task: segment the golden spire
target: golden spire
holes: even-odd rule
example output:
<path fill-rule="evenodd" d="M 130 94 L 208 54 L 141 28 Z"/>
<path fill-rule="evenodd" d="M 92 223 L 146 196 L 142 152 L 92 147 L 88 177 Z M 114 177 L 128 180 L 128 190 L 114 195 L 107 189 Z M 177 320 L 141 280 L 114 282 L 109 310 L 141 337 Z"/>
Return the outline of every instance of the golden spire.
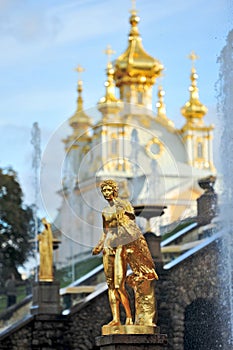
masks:
<path fill-rule="evenodd" d="M 125 52 L 118 57 L 115 64 L 115 71 L 114 78 L 116 82 L 116 86 L 119 87 L 123 85 L 138 84 L 152 85 L 155 83 L 155 79 L 159 76 L 164 67 L 159 61 L 148 54 L 144 49 L 142 45 L 142 40 L 139 33 L 138 25 L 140 18 L 137 14 L 136 8 L 135 1 L 132 1 L 132 8 L 130 12 L 131 14 L 129 21 L 131 26 L 129 36 L 128 46 Z"/>
<path fill-rule="evenodd" d="M 79 65 L 74 69 L 77 73 L 78 71 L 78 85 L 77 90 L 78 94 L 77 103 L 77 111 L 82 111 L 83 109 L 83 100 L 82 95 L 83 87 L 82 89 L 83 81 L 81 79 L 81 74 L 86 70 L 80 65 Z"/>
<path fill-rule="evenodd" d="M 114 70 L 111 61 L 111 56 L 116 52 L 110 47 L 112 46 L 108 45 L 104 52 L 107 56 L 107 69 L 106 67 L 107 80 L 105 83 L 106 91 L 105 95 L 100 101 L 100 103 L 108 103 L 120 101 L 115 97 L 115 86 L 113 77 L 114 75 Z"/>
<path fill-rule="evenodd" d="M 111 56 L 116 52 L 110 47 L 112 46 L 108 45 L 104 52 L 107 56 L 107 66 L 106 71 L 107 79 L 104 85 L 105 85 L 106 89 L 105 96 L 101 98 L 98 104 L 98 108 L 102 113 L 106 114 L 107 112 L 109 113 L 114 111 L 115 113 L 118 112 L 121 107 L 121 102 L 120 100 L 116 98 L 115 93 L 114 74 L 114 70 L 111 61 Z"/>
<path fill-rule="evenodd" d="M 188 58 L 191 59 L 192 63 L 191 74 L 190 76 L 191 84 L 189 88 L 190 94 L 189 102 L 188 100 L 185 105 L 181 108 L 181 112 L 183 116 L 187 119 L 187 124 L 192 125 L 203 125 L 203 119 L 202 119 L 207 112 L 207 107 L 199 101 L 199 94 L 197 84 L 198 75 L 197 74 L 194 65 L 195 60 L 199 57 L 192 51 Z"/>
<path fill-rule="evenodd" d="M 74 70 L 78 72 L 78 78 L 79 76 L 77 90 L 78 94 L 77 101 L 77 108 L 73 116 L 69 119 L 69 123 L 72 128 L 76 130 L 76 132 L 80 133 L 80 134 L 88 129 L 91 125 L 91 118 L 87 115 L 86 114 L 83 109 L 83 100 L 82 96 L 83 86 L 83 82 L 81 79 L 81 73 L 85 71 L 85 70 L 82 66 L 78 65 Z"/>
<path fill-rule="evenodd" d="M 165 126 L 167 126 L 174 127 L 174 123 L 170 120 L 169 119 L 166 114 L 166 107 L 164 102 L 164 98 L 165 92 L 162 87 L 161 85 L 159 86 L 158 87 L 158 92 L 157 97 L 158 95 L 158 101 L 156 104 L 157 110 L 156 121 Z"/>
<path fill-rule="evenodd" d="M 135 0 L 132 0 L 132 9 L 130 11 L 131 15 L 130 20 L 131 28 L 129 36 L 129 40 L 132 40 L 134 36 L 139 36 L 139 31 L 137 26 L 140 20 L 140 18 L 138 15 L 137 17 L 136 2 Z"/>
<path fill-rule="evenodd" d="M 105 48 L 104 52 L 107 56 L 107 62 L 108 64 L 111 63 L 111 56 L 117 52 L 115 51 L 111 48 L 111 45 L 107 45 L 106 50 Z"/>
<path fill-rule="evenodd" d="M 192 52 L 188 55 L 188 57 L 192 62 L 192 68 L 194 68 L 194 63 L 198 58 L 199 60 L 199 56 L 197 55 L 196 54 L 194 51 L 190 51 Z"/>

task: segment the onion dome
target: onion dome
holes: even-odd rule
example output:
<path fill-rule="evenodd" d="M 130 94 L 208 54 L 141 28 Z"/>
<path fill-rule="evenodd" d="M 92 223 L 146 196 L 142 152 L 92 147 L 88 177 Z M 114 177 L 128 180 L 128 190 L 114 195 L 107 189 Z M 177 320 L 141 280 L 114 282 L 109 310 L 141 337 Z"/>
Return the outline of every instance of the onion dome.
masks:
<path fill-rule="evenodd" d="M 114 77 L 117 87 L 126 84 L 143 84 L 152 85 L 155 83 L 155 79 L 159 77 L 164 67 L 159 61 L 151 56 L 144 50 L 138 28 L 138 24 L 140 20 L 139 16 L 137 16 L 137 12 L 134 8 L 131 12 L 130 21 L 131 27 L 129 35 L 128 46 L 126 50 L 123 54 L 118 57 L 115 63 L 115 72 Z"/>
<path fill-rule="evenodd" d="M 83 87 L 83 83 L 81 79 L 79 79 L 78 82 L 77 92 L 78 92 L 77 104 L 77 108 L 74 114 L 69 119 L 69 125 L 73 128 L 75 136 L 76 135 L 81 135 L 87 132 L 90 126 L 92 125 L 91 118 L 84 112 L 83 107 L 83 100 L 82 95 Z M 78 66 L 75 70 L 80 73 L 84 71 L 84 69 L 80 66 Z"/>
<path fill-rule="evenodd" d="M 109 56 L 106 71 L 107 79 L 105 83 L 105 89 L 106 87 L 105 95 L 99 100 L 98 104 L 98 108 L 101 113 L 105 116 L 118 113 L 123 106 L 121 100 L 117 99 L 115 95 L 114 71 L 114 69 L 111 62 L 110 61 L 110 55 L 116 52 L 112 50 L 110 46 L 108 46 L 106 50 L 104 52 Z"/>
<path fill-rule="evenodd" d="M 192 67 L 190 76 L 191 84 L 189 88 L 190 93 L 190 97 L 189 99 L 181 109 L 181 112 L 183 116 L 187 119 L 187 124 L 194 125 L 203 125 L 203 118 L 206 114 L 208 110 L 206 106 L 200 102 L 199 97 L 197 82 L 198 76 L 194 67 Z M 193 61 L 197 59 L 197 57 L 193 51 L 189 56 L 189 58 Z"/>

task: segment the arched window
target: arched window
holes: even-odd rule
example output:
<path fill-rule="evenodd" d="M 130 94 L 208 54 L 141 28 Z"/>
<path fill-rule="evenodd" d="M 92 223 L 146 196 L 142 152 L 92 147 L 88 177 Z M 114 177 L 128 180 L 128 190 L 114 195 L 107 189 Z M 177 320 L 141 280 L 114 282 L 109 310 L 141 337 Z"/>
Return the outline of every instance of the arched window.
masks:
<path fill-rule="evenodd" d="M 111 144 L 112 148 L 111 152 L 112 150 L 112 154 L 116 155 L 115 154 L 117 153 L 117 143 L 118 143 L 116 139 L 113 139 L 112 142 L 112 146 Z"/>
<path fill-rule="evenodd" d="M 203 158 L 203 143 L 199 141 L 197 144 L 197 157 L 199 158 Z"/>
<path fill-rule="evenodd" d="M 143 93 L 144 92 L 140 91 L 138 93 L 138 104 L 143 104 Z"/>
<path fill-rule="evenodd" d="M 119 140 L 115 137 L 113 137 L 111 141 L 111 154 L 113 155 L 117 155 L 118 153 Z"/>

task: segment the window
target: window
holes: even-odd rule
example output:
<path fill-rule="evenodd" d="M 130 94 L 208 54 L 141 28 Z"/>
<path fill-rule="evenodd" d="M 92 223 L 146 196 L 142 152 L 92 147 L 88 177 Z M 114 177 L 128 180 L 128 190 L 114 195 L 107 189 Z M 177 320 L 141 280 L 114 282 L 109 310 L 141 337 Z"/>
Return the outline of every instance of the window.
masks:
<path fill-rule="evenodd" d="M 143 92 L 139 91 L 138 94 L 138 104 L 142 104 L 143 102 Z"/>
<path fill-rule="evenodd" d="M 203 158 L 203 143 L 199 141 L 197 144 L 197 157 L 199 158 Z"/>

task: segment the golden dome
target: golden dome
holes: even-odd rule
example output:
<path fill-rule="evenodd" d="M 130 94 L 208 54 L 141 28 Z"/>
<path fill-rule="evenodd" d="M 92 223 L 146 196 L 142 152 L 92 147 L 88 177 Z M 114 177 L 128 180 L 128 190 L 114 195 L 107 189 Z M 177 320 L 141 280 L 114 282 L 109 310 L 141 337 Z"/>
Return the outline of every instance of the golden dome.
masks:
<path fill-rule="evenodd" d="M 69 119 L 69 125 L 74 129 L 74 133 L 77 134 L 81 134 L 86 131 L 92 125 L 91 118 L 84 112 L 83 107 L 83 100 L 82 96 L 83 86 L 82 88 L 83 83 L 81 79 L 79 79 L 78 82 L 77 92 L 78 92 L 77 104 L 77 108 L 74 114 Z M 75 70 L 80 74 L 84 71 L 84 68 L 79 65 Z"/>
<path fill-rule="evenodd" d="M 100 99 L 98 103 L 98 107 L 99 111 L 105 114 L 108 112 L 109 113 L 120 112 L 118 111 L 122 108 L 122 104 L 121 100 L 117 99 L 115 95 L 115 86 L 113 77 L 114 73 L 114 70 L 112 65 L 111 62 L 108 62 L 106 71 L 107 73 L 107 79 L 105 83 L 106 91 L 105 96 L 104 96 Z"/>
<path fill-rule="evenodd" d="M 187 119 L 187 123 L 190 124 L 199 124 L 199 125 L 203 124 L 203 120 L 202 119 L 206 114 L 208 110 L 206 106 L 200 102 L 199 97 L 197 82 L 198 76 L 194 67 L 192 67 L 190 76 L 191 84 L 189 88 L 190 93 L 190 97 L 189 99 L 181 109 L 181 112 L 183 116 Z M 198 57 L 193 51 L 189 56 L 190 59 L 194 62 Z"/>
<path fill-rule="evenodd" d="M 196 72 L 195 68 L 192 68 L 192 72 L 190 77 L 191 79 L 191 86 L 189 87 L 190 95 L 190 99 L 186 103 L 181 109 L 182 114 L 185 118 L 190 119 L 197 118 L 202 119 L 205 114 L 206 116 L 206 114 L 208 110 L 206 106 L 200 102 L 199 97 L 197 85 L 197 80 L 198 76 Z"/>
<path fill-rule="evenodd" d="M 81 95 L 82 91 L 82 82 L 80 79 L 78 82 L 78 87 L 77 89 L 78 93 L 77 104 L 77 108 L 74 114 L 69 119 L 69 123 L 70 125 L 73 129 L 80 128 L 80 126 L 86 126 L 88 127 L 92 125 L 91 120 L 91 118 L 84 112 L 83 107 L 83 100 Z"/>
<path fill-rule="evenodd" d="M 76 142 L 79 141 L 89 141 L 91 138 L 89 130 L 92 125 L 92 122 L 90 117 L 84 112 L 83 107 L 82 90 L 84 89 L 82 88 L 83 82 L 79 78 L 78 82 L 77 93 L 78 91 L 77 106 L 75 113 L 69 118 L 69 125 L 72 127 L 73 131 L 72 135 L 69 136 L 65 139 L 62 141 L 66 144 L 66 148 L 67 150 L 71 149 L 67 145 L 72 142 L 72 147 L 76 147 Z M 80 66 L 78 66 L 75 70 L 79 73 L 83 72 L 85 70 Z"/>
<path fill-rule="evenodd" d="M 105 85 L 106 90 L 105 91 L 105 96 L 104 96 L 99 100 L 98 105 L 98 110 L 103 114 L 106 119 L 106 114 L 114 114 L 118 113 L 121 108 L 122 110 L 122 104 L 121 100 L 117 99 L 115 95 L 114 71 L 114 69 L 110 60 L 111 56 L 111 55 L 115 53 L 115 51 L 111 49 L 110 45 L 109 44 L 104 52 L 108 57 L 108 59 L 106 71 L 107 79 L 104 85 Z"/>
<path fill-rule="evenodd" d="M 137 24 L 138 25 L 140 18 L 137 14 L 136 10 L 132 10 L 130 19 L 131 29 L 129 35 L 129 42 L 128 46 L 126 50 L 123 54 L 118 57 L 115 63 L 115 69 L 114 78 L 116 82 L 116 86 L 119 87 L 124 84 L 147 84 L 152 85 L 155 83 L 155 79 L 160 75 L 164 67 L 159 61 L 148 54 L 144 49 L 142 44 L 142 40 L 139 33 Z"/>

